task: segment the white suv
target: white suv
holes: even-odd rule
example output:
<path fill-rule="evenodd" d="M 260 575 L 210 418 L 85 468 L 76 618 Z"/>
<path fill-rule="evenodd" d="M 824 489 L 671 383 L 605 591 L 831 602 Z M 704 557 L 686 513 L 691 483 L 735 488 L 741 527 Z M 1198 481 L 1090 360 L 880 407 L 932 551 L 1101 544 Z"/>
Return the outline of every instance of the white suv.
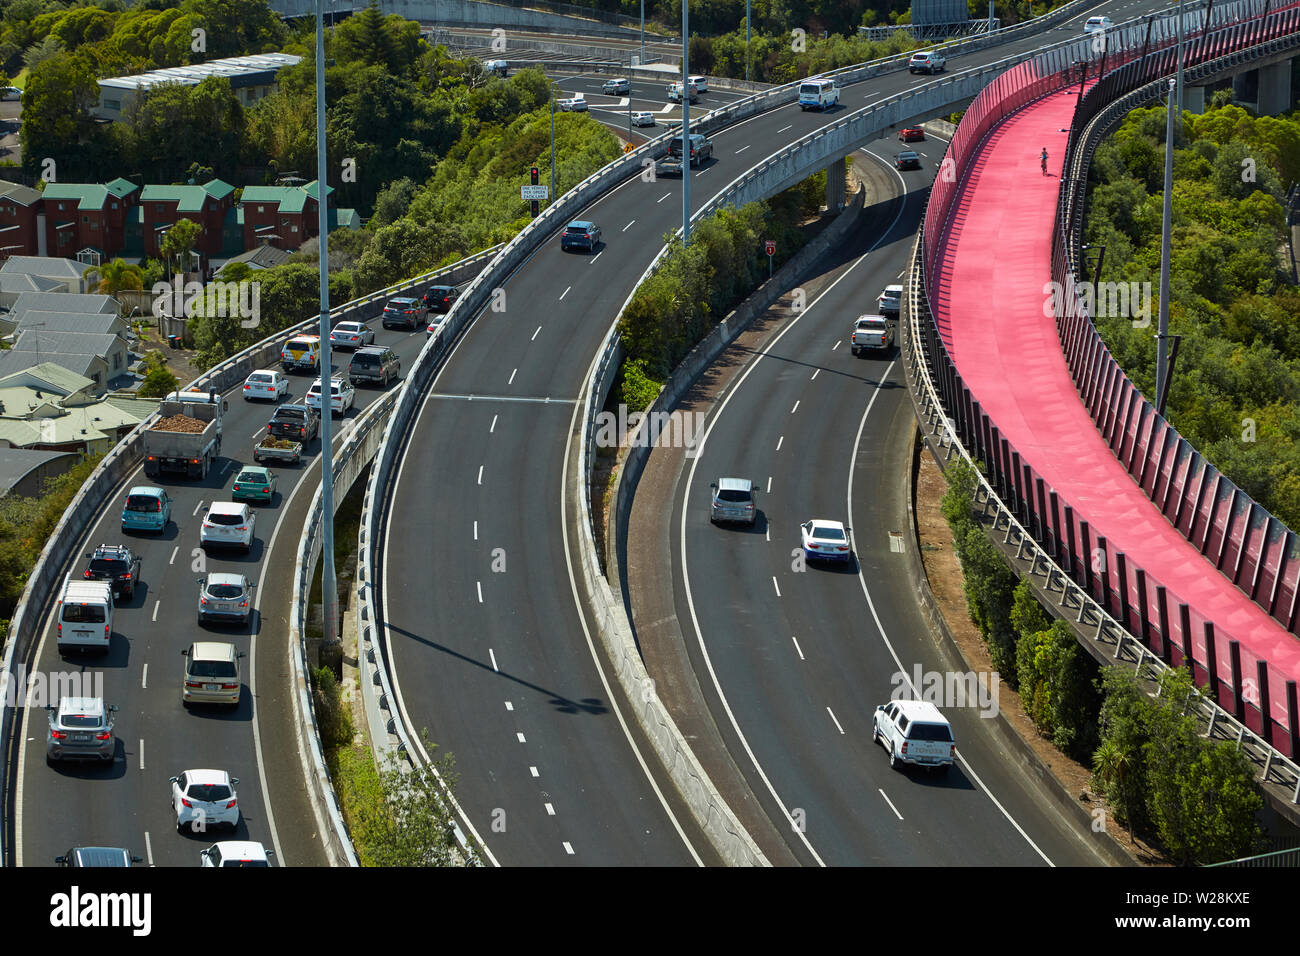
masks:
<path fill-rule="evenodd" d="M 204 518 L 200 534 L 200 545 L 205 551 L 212 546 L 227 546 L 238 547 L 247 554 L 251 549 L 254 537 L 256 516 L 246 503 L 224 502 L 213 502 Z"/>
<path fill-rule="evenodd" d="M 214 844 L 201 852 L 201 867 L 270 867 L 269 858 L 274 856 L 273 851 L 266 850 L 261 843 L 249 841 L 222 841 Z"/>
<path fill-rule="evenodd" d="M 226 771 L 209 769 L 187 770 L 170 779 L 172 803 L 177 831 L 205 832 L 209 827 L 226 826 L 233 830 L 238 828 L 240 817 L 236 789 L 239 779 L 230 777 Z"/>
<path fill-rule="evenodd" d="M 888 752 L 891 768 L 900 769 L 901 764 L 913 764 L 946 770 L 955 761 L 955 742 L 950 724 L 934 704 L 915 700 L 897 700 L 877 707 L 874 718 L 873 742 L 882 744 Z"/>
<path fill-rule="evenodd" d="M 332 378 L 331 412 L 335 415 L 343 415 L 354 406 L 355 399 L 355 391 L 350 382 L 344 379 Z M 305 396 L 304 404 L 319 411 L 321 407 L 321 397 L 322 383 L 318 378 L 312 385 Z"/>
<path fill-rule="evenodd" d="M 947 61 L 941 54 L 931 51 L 919 51 L 912 54 L 909 63 L 909 73 L 916 73 L 920 72 L 930 74 L 943 72 Z"/>

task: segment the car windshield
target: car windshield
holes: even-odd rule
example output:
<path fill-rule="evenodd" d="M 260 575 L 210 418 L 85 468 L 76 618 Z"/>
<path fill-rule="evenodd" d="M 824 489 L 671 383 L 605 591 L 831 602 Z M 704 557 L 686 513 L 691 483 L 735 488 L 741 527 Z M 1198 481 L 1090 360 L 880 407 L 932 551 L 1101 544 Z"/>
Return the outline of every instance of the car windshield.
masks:
<path fill-rule="evenodd" d="M 231 796 L 231 790 L 229 786 L 222 784 L 194 784 L 189 787 L 186 795 L 191 799 L 206 802 L 228 800 Z"/>
<path fill-rule="evenodd" d="M 814 537 L 829 540 L 844 540 L 844 532 L 840 529 L 828 526 L 814 526 L 813 531 Z"/>
<path fill-rule="evenodd" d="M 273 377 L 271 375 L 256 373 L 249 376 L 249 382 L 260 384 L 267 384 L 273 381 Z"/>
<path fill-rule="evenodd" d="M 221 861 L 221 867 L 265 868 L 269 868 L 269 863 L 265 860 L 247 860 L 228 858 Z"/>
<path fill-rule="evenodd" d="M 267 482 L 267 477 L 259 472 L 241 472 L 235 480 L 241 482 L 256 483 L 263 484 Z"/>
<path fill-rule="evenodd" d="M 574 226 L 572 225 L 567 228 L 566 232 L 569 234 L 574 234 L 585 235 L 588 229 L 584 226 Z"/>
<path fill-rule="evenodd" d="M 213 584 L 208 587 L 208 592 L 211 597 L 222 599 L 231 599 L 240 597 L 243 593 L 243 586 L 236 584 Z"/>
<path fill-rule="evenodd" d="M 293 351 L 305 351 L 313 349 L 316 343 L 312 340 L 293 339 L 289 341 L 287 347 Z"/>
<path fill-rule="evenodd" d="M 102 726 L 101 718 L 97 715 L 71 714 L 62 714 L 60 720 L 61 726 L 68 728 L 82 729 L 87 728 L 94 729 Z"/>
<path fill-rule="evenodd" d="M 749 492 L 738 490 L 721 490 L 718 494 L 719 501 L 734 503 L 747 503 L 753 499 Z"/>
<path fill-rule="evenodd" d="M 62 621 L 73 623 L 106 623 L 106 610 L 103 605 L 93 604 L 69 604 L 64 605 L 62 615 Z"/>
<path fill-rule="evenodd" d="M 352 360 L 352 365 L 371 365 L 379 363 L 379 356 L 372 353 L 368 354 L 364 353 L 358 353 Z"/>
<path fill-rule="evenodd" d="M 242 524 L 244 520 L 243 516 L 239 514 L 235 514 L 215 512 L 210 512 L 207 517 L 207 521 L 211 524 L 227 526 L 236 526 Z"/>
<path fill-rule="evenodd" d="M 126 510 L 136 512 L 151 512 L 155 513 L 162 510 L 162 505 L 160 500 L 152 496 L 140 495 L 129 495 L 127 501 Z"/>
<path fill-rule="evenodd" d="M 913 722 L 908 730 L 907 735 L 911 740 L 952 742 L 953 738 L 949 726 L 941 724 Z"/>
<path fill-rule="evenodd" d="M 297 407 L 291 406 L 281 406 L 276 412 L 274 417 L 280 419 L 301 419 L 306 417 L 307 410 L 301 406 Z"/>
<path fill-rule="evenodd" d="M 92 559 L 89 566 L 89 570 L 93 572 L 98 572 L 115 574 L 128 572 L 129 568 L 127 564 L 124 560 L 116 559 Z"/>
<path fill-rule="evenodd" d="M 211 678 L 232 678 L 236 676 L 236 664 L 232 661 L 200 660 L 191 660 L 188 670 L 188 675 L 192 677 Z"/>
<path fill-rule="evenodd" d="M 800 94 L 808 94 L 815 95 L 819 92 L 820 88 L 817 84 L 803 84 L 800 88 Z"/>
<path fill-rule="evenodd" d="M 887 328 L 887 324 L 879 321 L 865 320 L 860 320 L 857 325 L 858 330 L 863 331 L 872 331 L 883 332 Z"/>

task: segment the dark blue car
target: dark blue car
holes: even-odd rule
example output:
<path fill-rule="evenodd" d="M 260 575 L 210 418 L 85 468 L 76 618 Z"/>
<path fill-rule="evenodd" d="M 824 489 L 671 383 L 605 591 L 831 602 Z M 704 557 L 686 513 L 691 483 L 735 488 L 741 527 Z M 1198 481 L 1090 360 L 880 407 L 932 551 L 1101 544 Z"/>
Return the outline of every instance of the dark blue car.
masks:
<path fill-rule="evenodd" d="M 561 248 L 566 251 L 571 248 L 580 248 L 590 252 L 595 250 L 601 241 L 601 229 L 591 221 L 574 221 L 567 226 L 561 237 Z"/>

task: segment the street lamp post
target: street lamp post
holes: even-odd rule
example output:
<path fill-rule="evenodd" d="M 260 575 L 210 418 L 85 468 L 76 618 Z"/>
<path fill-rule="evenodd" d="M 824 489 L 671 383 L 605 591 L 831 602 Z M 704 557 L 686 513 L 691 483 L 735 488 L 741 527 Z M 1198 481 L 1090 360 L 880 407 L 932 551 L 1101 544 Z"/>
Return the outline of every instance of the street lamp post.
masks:
<path fill-rule="evenodd" d="M 338 616 L 337 581 L 334 560 L 334 501 L 332 447 L 332 367 L 330 341 L 327 186 L 325 123 L 325 102 L 323 0 L 315 0 L 316 28 L 316 114 L 320 308 L 321 414 L 320 418 L 322 509 L 322 593 L 324 616 L 321 652 L 332 668 L 341 654 L 340 638 L 337 632 Z"/>
<path fill-rule="evenodd" d="M 750 65 L 751 59 L 750 44 L 751 40 L 750 33 L 750 16 L 751 0 L 746 0 L 746 46 L 745 50 L 746 62 L 746 82 L 750 81 Z"/>
<path fill-rule="evenodd" d="M 1170 78 L 1168 90 L 1169 94 L 1167 109 L 1166 146 L 1162 224 L 1161 259 L 1156 371 L 1156 392 L 1157 402 L 1166 390 L 1170 272 L 1170 242 L 1172 207 L 1172 191 L 1174 116 L 1176 79 Z"/>
<path fill-rule="evenodd" d="M 689 24 L 688 17 L 688 0 L 682 0 L 682 74 L 681 97 L 682 107 L 681 144 L 681 158 L 684 164 L 683 171 L 683 204 L 682 208 L 683 222 L 683 247 L 689 242 L 690 230 L 690 183 L 691 155 L 689 131 L 689 115 L 690 93 L 689 84 L 688 47 Z"/>
<path fill-rule="evenodd" d="M 548 205 L 555 202 L 555 181 L 556 177 L 555 162 L 555 90 L 553 86 L 551 89 L 551 121 L 550 128 L 551 146 L 550 179 L 550 200 Z"/>

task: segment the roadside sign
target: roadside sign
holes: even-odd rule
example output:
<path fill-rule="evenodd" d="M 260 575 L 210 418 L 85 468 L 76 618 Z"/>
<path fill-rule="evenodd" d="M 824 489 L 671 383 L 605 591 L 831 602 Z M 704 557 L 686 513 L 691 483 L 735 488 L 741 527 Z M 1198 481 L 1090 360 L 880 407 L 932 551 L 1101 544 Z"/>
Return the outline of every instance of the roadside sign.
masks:
<path fill-rule="evenodd" d="M 521 198 L 525 200 L 544 200 L 548 197 L 549 187 L 545 185 L 525 185 L 521 187 Z"/>
<path fill-rule="evenodd" d="M 626 154 L 634 151 L 636 147 L 631 142 L 627 142 L 624 147 L 623 152 Z"/>
<path fill-rule="evenodd" d="M 770 240 L 765 240 L 765 248 L 766 254 L 770 257 L 774 255 L 776 246 L 775 240 Z"/>

